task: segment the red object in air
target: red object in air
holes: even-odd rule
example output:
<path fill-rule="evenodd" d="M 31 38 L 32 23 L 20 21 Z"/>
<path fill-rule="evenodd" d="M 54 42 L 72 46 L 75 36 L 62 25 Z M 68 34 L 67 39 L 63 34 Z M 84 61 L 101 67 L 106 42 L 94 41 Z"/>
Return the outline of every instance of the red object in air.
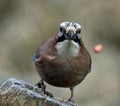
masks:
<path fill-rule="evenodd" d="M 95 45 L 93 49 L 95 53 L 99 53 L 103 50 L 103 46 L 100 44 L 96 44 L 98 45 Z"/>

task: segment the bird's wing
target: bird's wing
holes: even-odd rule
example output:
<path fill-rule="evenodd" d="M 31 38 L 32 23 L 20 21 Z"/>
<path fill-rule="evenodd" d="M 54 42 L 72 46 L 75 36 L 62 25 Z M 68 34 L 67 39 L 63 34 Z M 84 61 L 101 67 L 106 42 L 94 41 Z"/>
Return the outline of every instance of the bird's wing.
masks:
<path fill-rule="evenodd" d="M 88 72 L 91 72 L 91 67 L 92 61 L 91 57 L 89 53 L 85 47 L 83 41 L 81 39 L 80 43 L 81 47 L 80 50 L 81 48 L 80 53 L 81 54 L 84 54 L 82 55 L 83 57 L 80 57 L 83 59 L 84 56 L 84 58 L 86 61 L 86 66 L 84 67 L 87 67 Z M 81 52 L 82 52 L 83 53 L 81 53 Z"/>
<path fill-rule="evenodd" d="M 92 61 L 91 56 L 89 60 L 91 61 L 89 61 L 89 65 L 88 72 L 91 72 L 91 67 Z"/>
<path fill-rule="evenodd" d="M 32 58 L 33 62 L 36 62 L 37 59 L 41 57 L 40 56 L 41 48 L 39 47 L 34 54 Z"/>
<path fill-rule="evenodd" d="M 49 39 L 41 44 L 38 48 L 34 54 L 32 60 L 33 58 L 33 62 L 36 62 L 36 60 L 40 60 L 41 56 L 42 58 L 41 54 L 48 55 L 53 55 L 55 51 L 55 46 L 57 39 L 56 37 L 53 37 Z"/>

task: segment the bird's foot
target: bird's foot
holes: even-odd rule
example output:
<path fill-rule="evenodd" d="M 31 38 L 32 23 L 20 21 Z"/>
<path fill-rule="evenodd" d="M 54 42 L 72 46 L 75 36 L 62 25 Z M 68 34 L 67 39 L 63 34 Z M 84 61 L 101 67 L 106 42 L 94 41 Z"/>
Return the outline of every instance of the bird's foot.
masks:
<path fill-rule="evenodd" d="M 45 94 L 50 97 L 52 98 L 53 96 L 53 94 L 48 91 L 45 91 Z"/>
<path fill-rule="evenodd" d="M 46 86 L 45 86 L 43 81 L 39 81 L 35 86 L 37 86 L 37 87 L 42 89 L 43 94 L 49 96 L 49 97 L 53 97 L 53 94 L 47 91 L 46 90 Z"/>
<path fill-rule="evenodd" d="M 70 98 L 66 100 L 66 101 L 74 103 L 74 101 L 73 97 L 70 97 Z"/>
<path fill-rule="evenodd" d="M 77 106 L 74 101 L 73 98 L 70 98 L 64 101 L 65 103 L 71 105 L 69 106 L 74 106 L 72 105 Z"/>

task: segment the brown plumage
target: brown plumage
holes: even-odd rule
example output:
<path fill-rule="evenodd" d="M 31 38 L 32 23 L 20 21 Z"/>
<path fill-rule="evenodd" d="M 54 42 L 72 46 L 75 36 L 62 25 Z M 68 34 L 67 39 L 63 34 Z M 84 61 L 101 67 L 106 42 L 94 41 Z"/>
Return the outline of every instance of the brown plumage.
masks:
<path fill-rule="evenodd" d="M 69 99 L 71 102 L 73 98 L 73 87 L 79 84 L 86 76 L 90 71 L 91 69 L 91 58 L 82 41 L 82 39 L 78 39 L 78 42 L 80 42 L 79 53 L 78 51 L 77 55 L 66 58 L 61 57 L 59 53 L 58 54 L 57 46 L 59 37 L 57 36 L 56 36 L 47 40 L 47 41 L 40 45 L 35 54 L 35 60 L 34 62 L 37 70 L 42 80 L 54 86 L 60 87 L 64 87 L 72 89 L 71 90 L 71 97 Z M 60 42 L 62 42 L 61 40 Z M 69 55 L 69 52 L 68 53 Z"/>

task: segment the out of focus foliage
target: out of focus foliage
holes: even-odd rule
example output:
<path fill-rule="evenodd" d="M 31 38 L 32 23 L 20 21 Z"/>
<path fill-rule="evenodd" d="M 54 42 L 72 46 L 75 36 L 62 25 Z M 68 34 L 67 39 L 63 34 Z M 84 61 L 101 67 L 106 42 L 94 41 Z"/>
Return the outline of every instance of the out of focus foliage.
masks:
<path fill-rule="evenodd" d="M 83 82 L 83 83 L 76 87 L 75 93 L 76 101 L 81 104 L 79 105 L 86 106 L 90 105 L 95 106 L 120 106 L 120 77 L 119 79 L 120 73 L 120 40 L 120 0 L 77 0 L 0 0 L 0 84 L 5 80 L 10 77 L 15 77 L 21 79 L 26 80 L 31 83 L 35 84 L 39 79 L 39 77 L 36 72 L 32 63 L 32 56 L 34 52 L 41 42 L 47 39 L 51 36 L 56 35 L 58 31 L 59 24 L 64 21 L 74 21 L 80 23 L 82 27 L 82 34 L 84 42 L 91 54 L 93 62 L 92 65 L 92 71 Z M 68 91 L 63 89 L 55 88 L 49 85 L 48 89 L 53 92 L 55 96 L 60 96 L 64 98 L 68 97 Z M 103 44 L 104 48 L 103 52 L 99 54 L 95 54 L 92 49 L 97 42 Z"/>

